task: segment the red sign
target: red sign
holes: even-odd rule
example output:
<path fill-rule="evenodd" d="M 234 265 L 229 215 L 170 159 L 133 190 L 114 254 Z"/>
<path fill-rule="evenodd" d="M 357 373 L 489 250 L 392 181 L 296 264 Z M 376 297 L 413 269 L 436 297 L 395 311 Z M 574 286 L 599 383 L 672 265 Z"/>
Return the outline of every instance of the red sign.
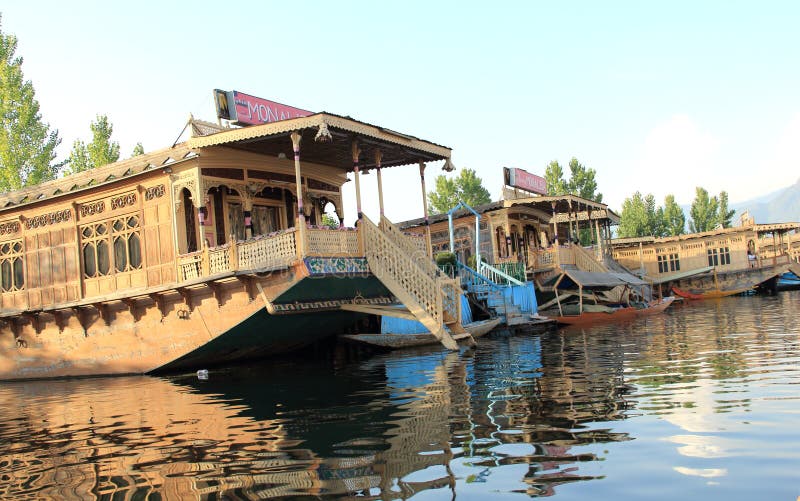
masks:
<path fill-rule="evenodd" d="M 239 125 L 257 125 L 311 115 L 313 112 L 297 108 L 272 101 L 248 95 L 237 91 L 227 92 L 215 90 L 218 117 L 228 119 L 233 123 Z"/>
<path fill-rule="evenodd" d="M 523 169 L 515 168 L 504 168 L 505 179 L 505 183 L 509 186 L 521 189 L 526 191 L 543 195 L 547 195 L 547 186 L 545 178 L 529 173 Z"/>

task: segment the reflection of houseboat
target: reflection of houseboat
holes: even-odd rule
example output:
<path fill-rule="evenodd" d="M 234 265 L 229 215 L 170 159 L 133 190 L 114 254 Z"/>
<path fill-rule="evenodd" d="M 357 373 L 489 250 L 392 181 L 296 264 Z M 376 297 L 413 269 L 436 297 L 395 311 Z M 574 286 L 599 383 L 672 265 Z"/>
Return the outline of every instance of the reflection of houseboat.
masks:
<path fill-rule="evenodd" d="M 406 237 L 383 215 L 377 224 L 361 216 L 359 171 L 392 167 L 417 163 L 422 177 L 426 162 L 445 160 L 449 168 L 450 149 L 417 138 L 331 114 L 319 114 L 246 128 L 224 129 L 205 122 L 191 121 L 192 137 L 172 147 L 0 196 L 0 327 L 0 378 L 28 378 L 173 370 L 224 363 L 293 349 L 339 331 L 370 314 L 392 314 L 399 300 L 404 315 L 412 315 L 449 348 L 457 347 L 451 335 L 461 333 L 457 282 L 439 273 L 423 240 Z M 342 221 L 341 187 L 353 171 L 359 215 L 358 230 L 320 228 L 322 211 L 331 203 Z"/>
<path fill-rule="evenodd" d="M 619 217 L 604 204 L 572 195 L 544 196 L 506 187 L 503 200 L 475 207 L 475 212 L 481 216 L 478 228 L 480 263 L 474 259 L 476 227 L 474 214 L 466 209 L 453 213 L 453 250 L 461 263 L 474 262 L 478 273 L 498 283 L 509 283 L 512 278 L 523 284 L 526 280 L 535 282 L 539 300 L 534 302 L 532 314 L 551 306 L 558 306 L 560 317 L 566 304 L 572 302 L 583 312 L 583 294 L 595 289 L 599 292 L 590 296 L 594 303 L 613 302 L 628 305 L 632 291 L 642 296 L 650 290 L 646 284 L 611 259 L 609 242 L 612 225 L 619 223 Z M 434 252 L 450 250 L 450 232 L 447 214 L 430 216 L 431 241 Z M 414 220 L 399 224 L 407 231 L 421 234 L 426 228 L 423 220 Z M 496 307 L 502 315 L 503 309 L 516 308 L 517 298 L 510 294 L 508 300 Z M 462 277 L 462 283 L 469 283 L 469 277 Z"/>
<path fill-rule="evenodd" d="M 648 237 L 617 239 L 612 242 L 615 259 L 627 267 L 638 270 L 655 284 L 659 284 L 681 296 L 693 299 L 727 296 L 748 291 L 756 288 L 775 289 L 778 277 L 796 264 L 791 253 L 792 243 L 800 229 L 800 223 L 756 224 L 745 216 L 737 227 L 712 230 L 707 232 L 660 238 Z"/>

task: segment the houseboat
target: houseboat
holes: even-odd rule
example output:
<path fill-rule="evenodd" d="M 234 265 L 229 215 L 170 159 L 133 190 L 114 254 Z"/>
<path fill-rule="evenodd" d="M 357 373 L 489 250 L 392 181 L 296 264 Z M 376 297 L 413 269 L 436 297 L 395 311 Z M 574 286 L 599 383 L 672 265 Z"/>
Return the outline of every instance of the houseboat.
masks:
<path fill-rule="evenodd" d="M 636 270 L 649 281 L 688 299 L 697 299 L 722 297 L 759 289 L 775 291 L 779 276 L 792 269 L 798 271 L 797 254 L 793 246 L 793 240 L 798 240 L 799 223 L 757 224 L 745 213 L 735 227 L 663 238 L 647 237 L 614 239 L 612 243 L 614 258 L 627 267 Z"/>
<path fill-rule="evenodd" d="M 649 284 L 637 277 L 611 258 L 611 227 L 619 223 L 619 217 L 604 204 L 573 195 L 548 196 L 530 188 L 544 183 L 529 182 L 518 185 L 513 180 L 528 179 L 532 174 L 516 168 L 513 177 L 506 168 L 502 200 L 474 207 L 464 207 L 447 214 L 431 215 L 427 222 L 421 219 L 398 223 L 405 231 L 421 235 L 429 232 L 433 252 L 453 252 L 461 264 L 459 269 L 470 268 L 459 276 L 464 285 L 475 284 L 477 291 L 493 290 L 497 286 L 507 286 L 498 292 L 500 299 L 486 298 L 486 305 L 508 321 L 510 315 L 518 317 L 518 323 L 524 325 L 534 321 L 529 316 L 543 313 L 548 316 L 565 317 L 584 314 L 584 296 L 593 303 L 629 307 L 632 299 L 653 299 Z M 652 306 L 660 305 L 658 309 L 645 311 L 661 311 L 670 303 L 657 300 Z M 521 287 L 527 287 L 536 293 L 532 301 Z M 571 316 L 567 311 L 573 302 L 577 309 Z M 514 290 L 508 284 L 515 284 L 521 290 Z M 544 313 L 550 307 L 557 309 Z"/>
<path fill-rule="evenodd" d="M 0 196 L 0 379 L 15 379 L 188 370 L 284 352 L 346 330 L 371 315 L 398 315 L 418 319 L 446 348 L 457 348 L 453 336 L 462 333 L 458 282 L 438 272 L 425 239 L 406 236 L 383 215 L 381 169 L 410 165 L 420 178 L 425 212 L 424 172 L 429 162 L 444 162 L 444 169 L 452 169 L 450 148 L 328 112 L 243 128 L 230 128 L 190 118 L 188 139 L 167 148 Z M 350 174 L 354 182 L 358 215 L 356 228 L 320 227 L 324 209 L 332 207 L 342 222 L 342 187 Z M 375 224 L 361 212 L 360 173 L 367 169 L 377 173 L 381 216 Z"/>

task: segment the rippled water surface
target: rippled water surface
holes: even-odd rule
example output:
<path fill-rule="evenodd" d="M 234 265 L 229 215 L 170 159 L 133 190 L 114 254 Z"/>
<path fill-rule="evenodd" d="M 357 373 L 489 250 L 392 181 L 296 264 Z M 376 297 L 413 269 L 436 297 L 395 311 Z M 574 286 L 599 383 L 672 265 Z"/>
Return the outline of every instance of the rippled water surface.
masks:
<path fill-rule="evenodd" d="M 563 499 L 796 499 L 800 493 L 800 336 L 800 291 L 771 297 L 749 296 L 679 305 L 665 314 L 624 324 L 480 341 L 478 349 L 455 354 L 434 350 L 375 355 L 347 353 L 281 361 L 211 372 L 210 379 L 131 377 L 0 384 L 0 499 L 261 499 L 279 497 L 365 497 L 369 499 L 475 499 L 553 496 Z"/>

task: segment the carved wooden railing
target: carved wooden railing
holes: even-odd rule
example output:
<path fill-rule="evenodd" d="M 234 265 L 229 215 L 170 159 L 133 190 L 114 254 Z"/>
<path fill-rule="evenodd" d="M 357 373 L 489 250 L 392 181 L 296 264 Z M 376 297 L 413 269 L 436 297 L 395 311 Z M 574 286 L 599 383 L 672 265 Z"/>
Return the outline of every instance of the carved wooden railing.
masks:
<path fill-rule="evenodd" d="M 179 256 L 177 260 L 178 270 L 178 281 L 184 281 L 191 280 L 199 278 L 203 276 L 202 267 L 202 250 L 188 254 Z"/>
<path fill-rule="evenodd" d="M 445 327 L 446 318 L 455 316 L 453 310 L 446 314 L 444 310 L 445 296 L 456 295 L 455 303 L 460 306 L 458 282 L 445 276 L 433 265 L 433 272 L 426 272 L 426 265 L 420 265 L 408 251 L 411 244 L 399 246 L 397 235 L 389 236 L 390 230 L 383 231 L 364 215 L 358 224 L 363 237 L 366 257 L 372 273 L 402 302 L 417 319 L 449 349 L 456 349 L 457 345 Z M 445 292 L 444 288 L 449 288 L 450 292 Z"/>
<path fill-rule="evenodd" d="M 384 216 L 381 219 L 380 228 L 385 236 L 404 251 L 413 261 L 423 272 L 432 277 L 447 277 L 438 267 L 429 255 L 426 248 L 425 237 L 422 237 L 422 246 L 419 245 L 419 237 L 411 237 L 405 234 L 393 223 Z"/>
<path fill-rule="evenodd" d="M 223 246 L 208 250 L 209 275 L 212 275 L 231 271 L 232 268 L 231 263 L 231 245 L 225 245 Z"/>
<path fill-rule="evenodd" d="M 556 267 L 557 258 L 555 249 L 544 249 L 542 250 L 531 250 L 529 253 L 529 263 L 533 266 L 534 270 L 541 270 L 550 269 Z"/>
<path fill-rule="evenodd" d="M 580 246 L 573 246 L 571 249 L 574 255 L 574 263 L 577 268 L 582 271 L 597 272 L 605 273 L 609 271 L 605 265 L 597 261 L 594 253 L 587 250 Z"/>
<path fill-rule="evenodd" d="M 318 229 L 310 228 L 305 231 L 306 240 L 305 255 L 332 257 L 341 256 L 355 256 L 359 255 L 358 234 L 355 230 Z"/>
<path fill-rule="evenodd" d="M 287 266 L 297 259 L 296 240 L 296 229 L 291 229 L 277 235 L 236 243 L 236 252 L 237 270 L 266 270 L 275 269 Z"/>

